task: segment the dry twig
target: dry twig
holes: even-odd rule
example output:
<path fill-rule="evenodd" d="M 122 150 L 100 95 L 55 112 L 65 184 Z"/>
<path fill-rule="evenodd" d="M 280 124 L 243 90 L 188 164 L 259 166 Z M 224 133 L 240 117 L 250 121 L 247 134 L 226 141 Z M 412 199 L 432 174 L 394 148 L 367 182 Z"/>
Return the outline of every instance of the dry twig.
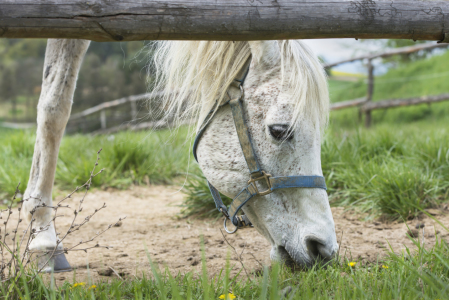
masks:
<path fill-rule="evenodd" d="M 244 265 L 242 257 L 244 250 L 245 250 L 246 242 L 245 243 L 245 244 L 242 251 L 239 256 L 237 251 L 229 242 L 226 238 L 221 229 L 220 230 L 220 231 L 226 243 L 233 249 L 237 256 L 237 259 L 240 263 L 246 274 L 248 278 L 249 279 L 250 279 L 249 275 Z"/>
<path fill-rule="evenodd" d="M 46 259 L 45 263 L 40 266 L 29 279 L 29 283 L 46 267 L 54 255 L 60 255 L 55 251 L 60 251 L 59 245 L 70 235 L 79 230 L 85 225 L 101 210 L 107 207 L 105 204 L 86 216 L 79 224 L 75 223 L 80 214 L 83 209 L 83 204 L 86 196 L 92 184 L 93 179 L 104 171 L 104 168 L 96 173 L 96 168 L 100 159 L 101 148 L 97 153 L 97 158 L 88 180 L 82 185 L 76 188 L 65 197 L 57 202 L 56 205 L 50 206 L 43 203 L 41 198 L 31 197 L 18 202 L 20 206 L 17 209 L 19 216 L 12 230 L 8 233 L 8 226 L 11 221 L 10 217 L 13 213 L 12 207 L 19 193 L 19 184 L 16 188 L 13 198 L 6 210 L 0 210 L 0 220 L 6 212 L 6 219 L 3 223 L 3 234 L 0 227 L 0 280 L 3 286 L 8 293 L 13 292 L 12 288 L 24 274 L 26 269 L 41 259 Z M 70 209 L 70 205 L 63 205 L 62 203 L 73 196 L 74 194 L 83 189 L 85 190 L 74 212 L 72 221 L 69 228 L 63 234 L 56 232 L 57 238 L 57 243 L 55 249 L 34 255 L 33 251 L 29 248 L 32 240 L 36 238 L 39 234 L 47 230 L 53 222 L 56 231 L 56 220 L 64 215 L 58 213 L 58 209 Z M 108 225 L 105 229 L 98 232 L 92 237 L 85 241 L 81 241 L 71 247 L 62 248 L 62 253 L 67 253 L 70 251 L 87 251 L 94 248 L 104 248 L 108 249 L 112 246 L 104 246 L 97 243 L 94 245 L 89 244 L 105 232 L 126 218 L 122 217 L 116 222 Z M 31 199 L 36 199 L 39 201 L 37 206 L 31 212 L 31 221 L 23 232 L 23 234 L 19 241 L 18 231 L 19 225 L 22 221 L 20 217 L 20 213 L 23 203 Z M 34 228 L 34 215 L 37 209 L 53 209 L 54 213 L 54 217 L 46 225 L 39 228 Z M 12 246 L 8 245 L 6 238 L 9 235 L 12 242 Z M 82 245 L 86 247 L 79 247 Z M 114 270 L 113 271 L 120 277 Z"/>

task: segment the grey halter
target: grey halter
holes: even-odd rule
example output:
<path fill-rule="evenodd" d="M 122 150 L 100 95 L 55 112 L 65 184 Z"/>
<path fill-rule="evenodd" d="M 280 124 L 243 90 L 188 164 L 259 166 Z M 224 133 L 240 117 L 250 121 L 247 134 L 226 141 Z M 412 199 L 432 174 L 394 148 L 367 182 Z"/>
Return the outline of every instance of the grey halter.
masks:
<path fill-rule="evenodd" d="M 228 94 L 236 94 L 235 91 L 241 91 L 238 97 L 229 100 L 221 105 L 216 104 L 206 117 L 196 136 L 193 147 L 193 154 L 197 162 L 198 161 L 196 153 L 199 142 L 202 136 L 216 111 L 222 107 L 229 104 L 231 108 L 236 129 L 241 147 L 250 172 L 250 178 L 245 188 L 243 188 L 233 200 L 229 208 L 224 205 L 217 189 L 208 182 L 208 185 L 217 209 L 225 216 L 224 223 L 224 229 L 230 234 L 235 233 L 239 228 L 254 227 L 246 215 L 237 215 L 241 208 L 254 196 L 265 196 L 278 189 L 289 188 L 320 188 L 326 190 L 325 178 L 321 176 L 284 176 L 276 177 L 264 171 L 260 166 L 251 141 L 251 137 L 247 126 L 244 119 L 244 113 L 242 103 L 244 100 L 244 92 L 243 85 L 249 70 L 251 60 L 251 56 L 246 62 L 240 73 L 228 89 Z M 226 224 L 227 220 L 231 221 L 236 228 L 232 231 L 227 228 Z M 258 181 L 268 187 L 263 191 L 259 191 L 257 184 Z"/>

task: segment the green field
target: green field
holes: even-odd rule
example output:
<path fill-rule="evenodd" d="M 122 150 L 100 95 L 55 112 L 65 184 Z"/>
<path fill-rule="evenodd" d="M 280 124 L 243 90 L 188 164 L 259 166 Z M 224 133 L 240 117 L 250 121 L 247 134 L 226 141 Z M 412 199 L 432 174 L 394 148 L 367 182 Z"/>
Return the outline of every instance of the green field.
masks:
<path fill-rule="evenodd" d="M 322 166 L 329 190 L 331 205 L 350 208 L 369 213 L 369 218 L 383 217 L 390 219 L 413 218 L 426 208 L 435 207 L 449 200 L 449 102 L 373 112 L 373 128 L 367 129 L 360 126 L 356 108 L 333 112 L 322 144 Z M 293 286 L 293 292 L 285 299 L 449 299 L 449 247 L 444 241 L 428 251 L 422 249 L 398 257 L 391 254 L 390 258 L 376 264 L 348 266 L 348 261 L 336 262 L 326 268 L 318 267 L 309 271 L 292 273 L 287 269 L 274 266 L 262 274 L 241 280 L 231 280 L 227 275 L 225 265 L 221 277 L 210 279 L 204 274 L 171 275 L 165 272 L 153 279 L 144 278 L 109 284 L 97 284 L 95 289 L 88 289 L 89 285 L 71 288 L 69 282 L 55 291 L 37 280 L 28 287 L 28 294 L 16 295 L 26 299 L 215 299 L 229 289 L 240 299 L 279 299 L 279 291 L 287 286 Z M 62 143 L 56 176 L 56 185 L 61 189 L 72 188 L 83 183 L 89 173 L 98 149 L 104 148 L 99 165 L 107 171 L 95 179 L 94 185 L 101 188 L 109 186 L 125 188 L 131 184 L 167 184 L 187 176 L 185 215 L 215 215 L 214 206 L 202 176 L 190 153 L 191 138 L 186 127 L 174 132 L 166 131 L 133 133 L 123 132 L 115 135 L 95 137 L 79 135 L 66 136 Z M 376 79 L 374 100 L 409 97 L 449 92 L 449 52 L 443 55 L 401 66 Z M 21 191 L 25 189 L 33 152 L 34 136 L 30 132 L 0 131 L 0 188 L 2 200 L 11 196 L 18 182 L 22 182 Z M 365 95 L 366 86 L 363 80 L 356 82 L 344 82 L 330 81 L 331 98 L 333 102 L 356 98 Z M 19 280 L 19 287 L 15 291 L 25 291 L 23 282 Z"/>

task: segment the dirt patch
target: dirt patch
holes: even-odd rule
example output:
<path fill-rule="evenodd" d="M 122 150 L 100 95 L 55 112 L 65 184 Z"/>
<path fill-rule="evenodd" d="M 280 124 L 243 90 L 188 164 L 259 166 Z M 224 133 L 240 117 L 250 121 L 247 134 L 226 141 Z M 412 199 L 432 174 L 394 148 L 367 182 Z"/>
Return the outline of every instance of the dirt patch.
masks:
<path fill-rule="evenodd" d="M 108 207 L 93 217 L 85 228 L 68 237 L 63 246 L 68 247 L 91 237 L 98 231 L 113 223 L 120 217 L 127 216 L 120 226 L 112 228 L 97 239 L 101 245 L 111 245 L 112 249 L 93 249 L 86 253 L 82 251 L 70 252 L 67 257 L 75 272 L 55 274 L 59 282 L 65 280 L 86 281 L 88 277 L 94 280 L 107 280 L 116 277 L 128 278 L 148 273 L 150 268 L 145 248 L 147 248 L 152 260 L 161 267 L 168 267 L 172 274 L 183 273 L 190 271 L 201 272 L 201 251 L 200 236 L 204 235 L 207 266 L 210 274 L 217 274 L 226 264 L 226 260 L 229 254 L 233 275 L 242 270 L 236 254 L 226 243 L 220 231 L 222 227 L 222 220 L 201 220 L 179 219 L 175 216 L 180 210 L 180 205 L 184 196 L 173 187 L 154 186 L 150 187 L 137 187 L 124 191 L 113 190 L 105 191 L 93 191 L 87 195 L 80 219 L 105 203 Z M 369 222 L 360 221 L 361 217 L 351 212 L 346 212 L 341 208 L 332 208 L 341 255 L 345 254 L 355 260 L 374 261 L 379 257 L 385 256 L 390 244 L 395 252 L 399 252 L 408 247 L 414 249 L 413 243 L 407 237 L 408 230 L 406 224 L 398 222 L 391 223 Z M 242 230 L 226 237 L 239 253 L 243 252 L 242 258 L 248 272 L 262 269 L 260 264 L 269 264 L 270 244 L 254 230 Z M 413 220 L 407 223 L 414 235 L 422 237 L 422 228 L 416 230 L 417 223 L 424 224 L 426 246 L 430 247 L 435 241 L 435 231 L 449 242 L 449 234 L 431 219 L 426 217 L 419 220 Z M 59 233 L 68 227 L 72 219 L 70 212 L 66 217 L 59 218 L 57 224 Z M 449 224 L 449 210 L 433 210 L 432 212 L 444 224 Z M 76 197 L 71 201 L 72 207 L 77 202 Z M 17 218 L 17 213 L 13 213 L 12 217 Z"/>

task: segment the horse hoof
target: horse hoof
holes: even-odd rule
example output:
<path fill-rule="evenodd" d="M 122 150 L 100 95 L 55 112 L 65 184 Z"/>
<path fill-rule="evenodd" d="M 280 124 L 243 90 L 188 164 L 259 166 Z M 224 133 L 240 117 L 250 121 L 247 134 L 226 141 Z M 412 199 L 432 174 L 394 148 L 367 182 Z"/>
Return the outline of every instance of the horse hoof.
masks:
<path fill-rule="evenodd" d="M 53 273 L 68 272 L 73 271 L 63 251 L 60 250 L 49 249 L 45 251 L 37 251 L 32 253 L 38 257 L 37 262 L 38 270 L 43 273 Z"/>

